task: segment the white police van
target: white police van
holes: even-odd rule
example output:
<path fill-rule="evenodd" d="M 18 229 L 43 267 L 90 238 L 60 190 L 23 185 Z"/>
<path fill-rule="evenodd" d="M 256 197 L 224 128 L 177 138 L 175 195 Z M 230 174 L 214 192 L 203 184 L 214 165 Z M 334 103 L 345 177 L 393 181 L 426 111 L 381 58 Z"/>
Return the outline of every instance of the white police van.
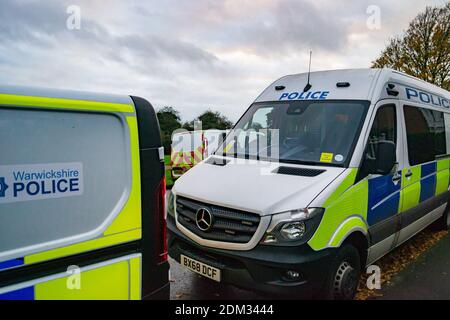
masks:
<path fill-rule="evenodd" d="M 169 254 L 187 268 L 213 280 L 255 290 L 284 294 L 302 294 L 334 299 L 350 299 L 354 297 L 362 270 L 433 222 L 443 228 L 449 228 L 448 200 L 449 196 L 450 109 L 450 93 L 438 87 L 391 69 L 359 69 L 317 72 L 304 74 L 286 76 L 276 81 L 262 93 L 239 120 L 219 151 L 181 177 L 175 184 L 169 203 Z"/>

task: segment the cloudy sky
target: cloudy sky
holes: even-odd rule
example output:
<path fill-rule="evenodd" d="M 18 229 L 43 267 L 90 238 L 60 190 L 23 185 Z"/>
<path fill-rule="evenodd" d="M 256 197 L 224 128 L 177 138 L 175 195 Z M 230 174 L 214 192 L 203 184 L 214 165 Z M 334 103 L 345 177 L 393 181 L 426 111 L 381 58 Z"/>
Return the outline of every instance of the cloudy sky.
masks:
<path fill-rule="evenodd" d="M 138 95 L 145 97 L 157 108 L 167 105 L 176 107 L 184 120 L 190 120 L 208 108 L 220 111 L 234 121 L 267 85 L 280 76 L 307 71 L 309 50 L 313 50 L 313 70 L 369 67 L 390 38 L 406 29 L 410 20 L 428 5 L 442 5 L 446 0 L 381 0 L 343 0 L 337 1 L 323 0 L 129 0 L 0 0 L 0 84 L 28 85 Z M 80 29 L 69 30 L 66 20 L 72 17 L 66 11 L 70 5 L 79 6 L 81 14 Z M 368 28 L 367 21 L 372 13 L 371 4 L 380 8 L 380 28 Z"/>

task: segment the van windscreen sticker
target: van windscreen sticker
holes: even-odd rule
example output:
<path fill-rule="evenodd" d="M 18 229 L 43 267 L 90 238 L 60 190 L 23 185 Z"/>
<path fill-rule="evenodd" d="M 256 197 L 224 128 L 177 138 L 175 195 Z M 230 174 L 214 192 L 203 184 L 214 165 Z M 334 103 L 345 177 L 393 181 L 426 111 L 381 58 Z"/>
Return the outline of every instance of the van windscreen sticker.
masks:
<path fill-rule="evenodd" d="M 59 163 L 43 164 L 21 165 L 10 165 L 0 166 L 0 204 L 6 203 L 59 198 L 73 196 L 79 196 L 83 194 L 83 168 L 82 163 L 76 162 L 72 163 Z"/>
<path fill-rule="evenodd" d="M 331 163 L 333 159 L 333 153 L 322 152 L 321 154 L 320 161 L 321 162 Z"/>

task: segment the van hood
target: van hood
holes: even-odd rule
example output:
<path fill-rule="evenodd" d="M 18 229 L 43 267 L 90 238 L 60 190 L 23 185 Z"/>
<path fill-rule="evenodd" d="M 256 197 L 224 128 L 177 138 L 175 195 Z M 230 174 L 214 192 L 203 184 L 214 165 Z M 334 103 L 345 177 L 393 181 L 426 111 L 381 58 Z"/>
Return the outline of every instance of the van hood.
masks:
<path fill-rule="evenodd" d="M 195 166 L 176 181 L 172 191 L 178 196 L 182 196 L 210 204 L 256 213 L 262 216 L 306 207 L 335 179 L 343 172 L 346 168 L 323 166 L 315 166 L 284 164 L 261 161 L 227 158 L 230 162 L 223 166 L 212 164 L 207 160 Z M 301 176 L 276 173 L 280 166 L 294 168 L 325 170 L 316 176 Z"/>

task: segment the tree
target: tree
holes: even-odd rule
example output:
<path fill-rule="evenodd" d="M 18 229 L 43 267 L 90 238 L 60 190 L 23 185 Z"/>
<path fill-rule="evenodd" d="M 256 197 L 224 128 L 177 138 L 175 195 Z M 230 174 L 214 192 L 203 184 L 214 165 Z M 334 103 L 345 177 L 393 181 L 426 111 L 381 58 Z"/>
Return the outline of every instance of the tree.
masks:
<path fill-rule="evenodd" d="M 222 130 L 229 129 L 234 125 L 227 117 L 223 115 L 219 112 L 215 112 L 208 110 L 203 113 L 197 118 L 193 121 L 184 123 L 183 127 L 191 132 L 194 128 L 194 121 L 201 121 L 203 130 L 213 129 L 217 129 Z"/>
<path fill-rule="evenodd" d="M 157 117 L 159 122 L 161 134 L 162 141 L 164 148 L 166 154 L 170 154 L 172 133 L 177 129 L 181 128 L 181 122 L 180 116 L 178 111 L 172 107 L 166 106 L 157 111 Z"/>
<path fill-rule="evenodd" d="M 428 7 L 413 19 L 405 33 L 400 37 L 391 38 L 388 45 L 377 59 L 372 63 L 372 67 L 376 68 L 387 67 L 395 69 L 437 85 L 450 91 L 450 1 L 442 7 Z"/>

